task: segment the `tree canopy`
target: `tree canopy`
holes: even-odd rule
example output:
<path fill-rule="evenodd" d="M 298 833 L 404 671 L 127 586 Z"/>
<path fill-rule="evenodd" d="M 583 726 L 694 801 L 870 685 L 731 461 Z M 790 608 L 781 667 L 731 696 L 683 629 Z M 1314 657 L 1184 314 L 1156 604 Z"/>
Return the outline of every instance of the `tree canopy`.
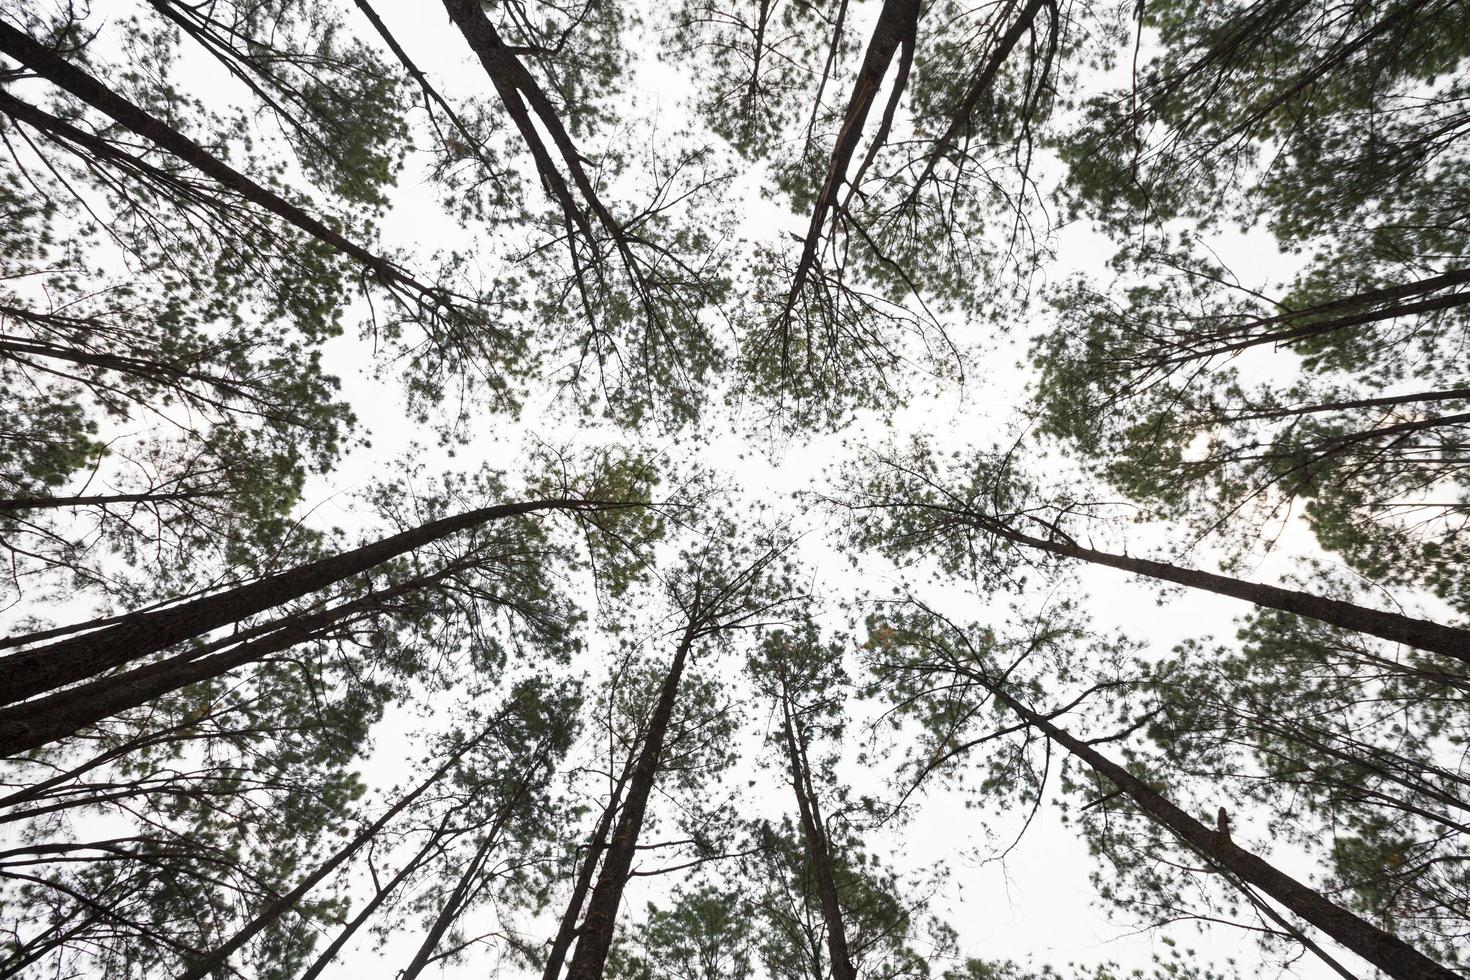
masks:
<path fill-rule="evenodd" d="M 1459 0 L 679 0 L 669 4 L 578 0 L 0 0 L 0 978 L 493 977 L 581 980 L 1212 980 L 1272 976 L 1453 980 L 1470 974 L 1470 7 Z"/>

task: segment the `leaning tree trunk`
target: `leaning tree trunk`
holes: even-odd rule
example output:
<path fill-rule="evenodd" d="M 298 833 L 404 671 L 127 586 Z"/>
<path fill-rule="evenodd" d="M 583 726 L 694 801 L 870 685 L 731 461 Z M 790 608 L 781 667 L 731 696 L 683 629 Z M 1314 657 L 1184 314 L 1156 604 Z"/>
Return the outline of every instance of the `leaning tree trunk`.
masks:
<path fill-rule="evenodd" d="M 612 942 L 622 894 L 630 873 L 649 798 L 657 776 L 663 747 L 687 657 L 697 634 L 696 624 L 692 619 L 679 643 L 667 674 L 630 782 L 627 796 L 599 876 L 588 902 L 588 908 L 567 975 L 567 980 L 600 980 Z"/>
<path fill-rule="evenodd" d="M 855 980 L 855 971 L 851 960 L 845 923 L 837 892 L 835 872 L 816 797 L 810 777 L 810 769 L 803 744 L 799 744 L 792 716 L 790 701 L 783 689 L 782 696 L 783 725 L 792 784 L 798 804 L 799 816 L 808 854 L 815 876 L 819 900 L 827 935 L 827 942 L 833 980 Z"/>
<path fill-rule="evenodd" d="M 152 504 L 175 503 L 200 499 L 219 499 L 224 493 L 205 491 L 180 491 L 174 492 L 139 493 L 80 496 L 41 496 L 0 499 L 0 514 L 37 510 L 87 507 L 91 506 L 102 507 L 125 504 Z"/>
<path fill-rule="evenodd" d="M 1031 0 L 1004 34 L 999 37 L 987 60 L 975 76 L 961 101 L 952 112 L 946 129 L 929 150 L 923 167 L 904 203 L 905 209 L 914 203 L 923 187 L 933 175 L 938 164 L 953 148 L 954 144 L 963 132 L 973 126 L 976 110 L 985 99 L 992 97 L 995 81 L 1005 63 L 1025 33 L 1034 30 L 1035 21 L 1043 8 L 1052 6 L 1045 0 Z M 1056 17 L 1055 7 L 1051 7 L 1052 17 Z"/>
<path fill-rule="evenodd" d="M 106 718 L 140 706 L 195 683 L 213 679 L 243 665 L 260 661 L 281 651 L 322 636 L 355 614 L 371 611 L 387 601 L 426 588 L 468 566 L 458 563 L 433 575 L 421 576 L 317 612 L 298 614 L 275 620 L 164 660 L 62 690 L 16 705 L 0 708 L 0 757 L 12 756 L 57 741 Z M 221 653 L 212 652 L 222 646 L 232 647 Z"/>
<path fill-rule="evenodd" d="M 296 980 L 315 980 L 333 962 L 340 951 L 402 883 L 414 872 L 425 865 L 436 848 L 440 847 L 448 822 L 447 816 L 437 829 L 412 857 L 386 882 L 377 888 L 373 896 L 355 916 L 340 929 L 330 944 L 317 957 L 309 968 Z"/>
<path fill-rule="evenodd" d="M 556 166 L 535 122 L 550 136 L 564 167 L 581 196 L 624 257 L 630 259 L 628 235 L 601 200 L 592 176 L 588 173 L 582 156 L 551 100 L 520 59 L 515 49 L 505 43 L 477 0 L 442 0 L 445 10 L 481 63 L 533 157 L 538 172 L 568 217 L 590 236 L 591 230 L 575 201 L 561 168 Z"/>
<path fill-rule="evenodd" d="M 824 226 L 829 216 L 838 205 L 842 186 L 848 179 L 848 171 L 862 137 L 865 122 L 876 100 L 883 81 L 896 55 L 899 61 L 890 102 L 890 113 L 901 95 L 912 59 L 921 5 L 917 0 L 884 0 L 851 90 L 847 107 L 827 166 L 823 184 L 817 193 L 808 227 L 783 307 L 782 320 L 788 319 L 816 263 Z M 874 152 L 884 137 L 888 117 L 874 138 Z M 855 187 L 861 178 L 855 175 L 849 184 Z"/>
<path fill-rule="evenodd" d="M 292 889 L 269 904 L 226 942 L 214 950 L 200 956 L 178 976 L 177 980 L 204 980 L 226 965 L 230 957 L 257 935 L 296 907 L 302 898 L 370 841 L 393 819 L 442 778 L 457 761 L 489 733 L 489 727 L 453 752 L 447 760 L 428 777 L 304 878 Z"/>
<path fill-rule="evenodd" d="M 1470 631 L 1396 613 L 1381 611 L 1309 593 L 1237 579 L 1218 574 L 1175 566 L 1164 562 L 1099 551 L 1070 543 L 1030 536 L 987 518 L 972 517 L 980 529 L 1004 540 L 1060 556 L 1073 558 L 1244 600 L 1261 607 L 1280 610 L 1449 657 L 1470 665 Z"/>
<path fill-rule="evenodd" d="M 549 509 L 583 509 L 601 506 L 595 502 L 566 499 L 546 499 L 481 508 L 433 521 L 367 545 L 306 564 L 221 592 L 124 619 L 106 628 L 0 658 L 0 676 L 6 680 L 0 704 L 11 703 L 82 680 L 304 596 L 455 533 L 495 520 Z"/>
<path fill-rule="evenodd" d="M 384 282 L 400 284 L 428 297 L 436 291 L 415 280 L 396 264 L 350 240 L 315 217 L 235 169 L 157 117 L 117 94 L 102 82 L 5 20 L 0 18 L 0 51 L 20 62 L 36 74 L 113 119 L 121 125 L 198 169 L 245 199 L 293 225 L 319 241 L 363 264 Z"/>
<path fill-rule="evenodd" d="M 438 945 L 473 897 L 476 881 L 482 873 L 491 853 L 501 842 L 504 830 L 531 784 L 536 771 L 540 768 L 545 747 L 544 742 L 532 757 L 531 763 L 519 781 L 511 797 L 496 815 L 485 837 L 476 849 L 440 910 L 409 966 L 398 976 L 397 980 L 415 980 L 432 961 Z"/>
<path fill-rule="evenodd" d="M 1393 302 L 1406 298 L 1470 283 L 1470 270 L 1461 269 L 1425 279 L 1356 294 L 1316 306 L 1258 319 L 1236 327 L 1224 335 L 1207 335 L 1204 339 L 1216 342 L 1214 346 L 1208 346 L 1167 357 L 1161 363 L 1171 365 L 1218 357 L 1265 344 L 1282 345 L 1340 330 L 1408 316 L 1456 308 L 1470 303 L 1470 292 L 1459 292 L 1409 303 Z M 1336 310 L 1388 303 L 1379 309 L 1316 320 L 1303 326 L 1289 326 L 1294 322 Z M 1249 334 L 1250 330 L 1278 324 L 1288 324 L 1278 329 Z"/>
<path fill-rule="evenodd" d="M 1397 937 L 1340 906 L 1230 840 L 1229 836 L 1209 827 L 1189 815 L 1128 770 L 1015 699 L 998 684 L 971 674 L 1000 702 L 1012 709 L 1025 721 L 1117 786 L 1144 814 L 1224 870 L 1276 900 L 1281 905 L 1396 980 L 1462 980 L 1455 973 L 1439 965 Z"/>

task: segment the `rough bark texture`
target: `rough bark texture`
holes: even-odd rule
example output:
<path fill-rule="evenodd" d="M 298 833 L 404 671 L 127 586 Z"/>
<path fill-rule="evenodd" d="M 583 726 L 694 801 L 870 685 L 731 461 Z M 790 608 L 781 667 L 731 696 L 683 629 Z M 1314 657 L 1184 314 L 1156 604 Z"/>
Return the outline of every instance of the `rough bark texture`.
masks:
<path fill-rule="evenodd" d="M 576 948 L 567 975 L 567 980 L 600 980 L 612 942 L 622 894 L 630 873 L 649 798 L 657 775 L 664 742 L 675 704 L 687 656 L 696 636 L 696 625 L 692 622 L 684 632 L 665 678 L 629 787 L 627 797 L 598 879 L 588 902 L 588 911 L 580 931 Z"/>
<path fill-rule="evenodd" d="M 592 502 L 563 499 L 548 499 L 486 507 L 434 521 L 358 548 L 281 572 L 236 588 L 130 618 L 100 630 L 0 658 L 0 676 L 5 682 L 0 704 L 12 703 L 111 669 L 304 596 L 452 534 L 495 520 L 550 509 L 585 509 L 598 506 Z"/>
<path fill-rule="evenodd" d="M 257 661 L 318 636 L 342 620 L 431 585 L 461 569 L 459 565 L 432 575 L 418 577 L 389 588 L 313 613 L 277 620 L 167 659 L 59 691 L 28 702 L 0 709 L 0 757 L 12 756 L 61 739 L 113 715 L 144 704 L 189 685 L 214 678 L 240 666 Z M 223 646 L 234 646 L 222 653 L 211 652 Z"/>
<path fill-rule="evenodd" d="M 1458 975 L 1434 962 L 1395 936 L 1328 900 L 1320 893 L 1289 876 L 1256 855 L 1234 844 L 1229 837 L 1190 816 L 1132 773 L 1014 699 L 999 686 L 984 680 L 980 681 L 992 694 L 1026 721 L 1117 786 L 1143 813 L 1223 868 L 1282 904 L 1285 908 L 1397 980 L 1461 980 Z"/>

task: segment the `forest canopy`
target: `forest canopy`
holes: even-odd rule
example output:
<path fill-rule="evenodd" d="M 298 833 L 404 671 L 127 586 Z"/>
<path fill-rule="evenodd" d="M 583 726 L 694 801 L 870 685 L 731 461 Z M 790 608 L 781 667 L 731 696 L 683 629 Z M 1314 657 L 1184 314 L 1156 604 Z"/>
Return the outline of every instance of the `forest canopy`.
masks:
<path fill-rule="evenodd" d="M 212 980 L 467 976 L 580 980 L 1217 980 L 1280 976 L 1446 980 L 1470 977 L 1470 12 L 1464 0 L 422 0 L 0 0 L 0 977 Z"/>

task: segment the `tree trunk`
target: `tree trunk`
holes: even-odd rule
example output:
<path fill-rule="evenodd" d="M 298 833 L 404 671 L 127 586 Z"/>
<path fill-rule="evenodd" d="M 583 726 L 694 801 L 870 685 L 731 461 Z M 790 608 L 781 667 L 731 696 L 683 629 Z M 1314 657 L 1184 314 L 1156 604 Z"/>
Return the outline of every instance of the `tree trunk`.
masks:
<path fill-rule="evenodd" d="M 0 675 L 6 681 L 0 704 L 12 703 L 92 676 L 304 596 L 462 530 L 495 520 L 551 509 L 582 509 L 599 506 L 595 502 L 564 499 L 547 499 L 482 508 L 437 520 L 355 549 L 271 575 L 245 585 L 131 618 L 97 631 L 0 658 Z"/>
<path fill-rule="evenodd" d="M 203 980 L 226 965 L 229 958 L 258 934 L 292 909 L 313 888 L 349 859 L 380 832 L 383 827 L 437 782 L 467 752 L 481 741 L 489 733 L 489 728 L 459 748 L 434 772 L 284 895 L 272 902 L 221 946 L 202 957 L 178 976 L 176 980 Z"/>
<path fill-rule="evenodd" d="M 1386 320 L 1456 308 L 1470 303 L 1470 292 L 1459 292 L 1411 303 L 1399 304 L 1372 311 L 1337 317 L 1302 326 L 1272 331 L 1241 340 L 1165 358 L 1160 363 L 1171 365 L 1236 353 L 1247 349 L 1266 344 L 1282 345 L 1348 328 L 1367 325 Z M 1466 281 L 1467 273 L 1456 273 L 1436 279 L 1451 280 L 1455 283 Z M 1260 320 L 1258 324 L 1277 322 L 1287 317 L 1283 316 Z M 1294 319 L 1311 311 L 1288 315 Z"/>
<path fill-rule="evenodd" d="M 67 496 L 44 496 L 0 499 L 0 514 L 37 510 L 98 506 L 102 507 L 121 504 L 158 504 L 203 499 L 216 499 L 226 496 L 224 492 L 201 491 L 162 491 L 149 493 Z"/>
<path fill-rule="evenodd" d="M 923 186 L 931 177 L 941 158 L 950 150 L 961 131 L 972 124 L 974 113 L 983 99 L 991 93 L 998 73 L 1026 31 L 1032 30 L 1037 16 L 1043 7 L 1049 4 L 1044 0 L 1031 0 L 1004 35 L 1000 37 L 993 51 L 952 114 L 948 126 L 929 152 L 923 169 L 906 198 L 903 207 L 908 207 L 915 201 Z M 1052 17 L 1057 17 L 1056 10 L 1052 6 Z"/>
<path fill-rule="evenodd" d="M 864 125 L 895 55 L 903 49 L 905 65 L 912 52 L 920 11 L 919 0 L 884 0 L 849 97 L 849 102 L 830 157 L 823 185 L 818 194 L 781 316 L 788 318 L 815 263 L 827 217 L 836 206 L 853 157 L 861 140 Z M 902 85 L 904 71 L 901 67 L 896 85 Z M 891 101 L 895 103 L 901 91 L 895 89 Z"/>
<path fill-rule="evenodd" d="M 0 649 L 11 649 L 62 636 L 69 636 L 100 629 L 118 623 L 133 620 L 155 610 L 182 603 L 198 596 L 212 592 L 212 588 L 205 587 L 165 600 L 161 600 L 128 612 L 99 617 L 90 620 L 0 637 Z"/>
<path fill-rule="evenodd" d="M 68 346 L 48 340 L 0 336 L 0 354 L 27 366 L 32 363 L 28 358 L 37 357 L 108 370 L 143 378 L 166 381 L 173 383 L 190 380 L 225 389 L 237 395 L 243 388 L 242 382 L 222 375 L 215 375 L 149 358 L 126 354 L 105 353 Z M 93 338 L 103 321 L 99 318 L 66 317 L 0 304 L 0 314 L 45 329 L 64 330 Z"/>
<path fill-rule="evenodd" d="M 1247 324 L 1242 329 L 1249 329 L 1356 307 L 1379 305 L 1405 299 L 1410 297 L 1463 285 L 1470 285 L 1470 269 L 1458 269 L 1430 277 L 1393 286 L 1370 290 L 1328 301 L 1301 309 L 1291 310 Z M 1470 301 L 1470 293 L 1465 298 Z"/>
<path fill-rule="evenodd" d="M 1162 562 L 1099 551 L 1065 542 L 1042 539 L 1013 530 L 1000 523 L 971 515 L 983 531 L 1023 546 L 1251 602 L 1260 607 L 1280 610 L 1445 656 L 1470 664 L 1470 630 L 1359 606 L 1352 603 L 1270 585 L 1259 584 L 1198 570 L 1179 567 Z"/>
<path fill-rule="evenodd" d="M 809 771 L 804 745 L 798 743 L 790 702 L 783 685 L 782 698 L 783 725 L 792 784 L 798 803 L 799 815 L 807 850 L 815 875 L 818 895 L 827 934 L 827 944 L 833 980 L 855 980 L 855 971 L 851 961 L 844 919 L 838 896 L 834 869 Z"/>
<path fill-rule="evenodd" d="M 696 636 L 696 623 L 691 621 L 681 638 L 667 674 L 630 782 L 628 794 L 599 876 L 588 903 L 588 912 L 582 926 L 566 980 L 600 980 L 612 942 L 623 891 L 629 877 L 648 802 L 658 771 L 664 741 L 677 698 L 678 690 L 687 657 Z"/>
<path fill-rule="evenodd" d="M 970 673 L 999 701 L 1120 789 L 1150 818 L 1222 868 L 1281 903 L 1284 907 L 1396 980 L 1462 980 L 1455 973 L 1429 959 L 1397 937 L 1328 900 L 1321 893 L 1301 883 L 1254 854 L 1234 844 L 1227 836 L 1191 817 L 1121 765 L 1116 764 L 1088 745 L 1025 706 L 988 679 Z"/>
<path fill-rule="evenodd" d="M 417 577 L 392 587 L 317 612 L 286 617 L 212 643 L 201 650 L 191 650 L 168 659 L 69 688 L 17 705 L 0 709 L 0 757 L 12 756 L 69 736 L 87 726 L 190 685 L 217 677 L 231 670 L 318 637 L 353 614 L 370 611 L 382 603 L 429 586 L 466 567 L 458 564 L 433 575 Z M 209 655 L 212 648 L 232 645 L 233 649 Z"/>
<path fill-rule="evenodd" d="M 368 0 L 354 0 L 355 5 L 364 15 L 407 73 L 419 87 L 423 97 L 423 106 L 432 119 L 434 106 L 438 106 L 460 135 L 466 147 L 473 152 L 488 174 L 500 175 L 503 169 L 489 158 L 479 140 L 452 106 L 433 86 L 425 74 L 412 59 L 384 23 Z"/>
<path fill-rule="evenodd" d="M 298 980 L 315 980 L 333 961 L 342 948 L 370 918 L 408 876 L 423 865 L 442 838 L 447 819 L 415 854 L 388 882 L 380 887 L 357 915 L 340 930 L 333 940 Z"/>
<path fill-rule="evenodd" d="M 538 748 L 529 767 L 519 781 L 511 797 L 499 811 L 486 834 L 449 895 L 411 962 L 395 980 L 415 980 L 433 959 L 433 955 L 443 937 L 461 914 L 473 895 L 476 880 L 482 872 L 490 854 L 501 841 L 501 836 L 515 809 L 524 796 L 541 764 L 545 746 L 544 742 Z"/>
<path fill-rule="evenodd" d="M 624 789 L 631 774 L 633 759 L 630 758 L 624 771 L 612 789 L 608 804 L 604 809 L 594 830 L 587 854 L 579 871 L 556 935 L 553 940 L 542 975 L 542 980 L 558 980 L 566 956 L 579 932 L 577 926 L 600 859 L 605 849 Z"/>
<path fill-rule="evenodd" d="M 1419 392 L 1395 396 L 1383 396 L 1323 403 L 1311 405 L 1268 409 L 1246 409 L 1236 413 L 1229 413 L 1216 417 L 1213 421 L 1223 423 L 1258 420 L 1273 420 L 1298 416 L 1364 408 L 1385 407 L 1446 401 L 1461 401 L 1470 400 L 1470 387 L 1438 391 Z"/>
<path fill-rule="evenodd" d="M 564 167 L 583 200 L 615 244 L 633 275 L 635 264 L 626 232 L 604 205 L 583 163 L 583 158 L 556 112 L 555 106 L 517 56 L 503 41 L 477 0 L 442 0 L 446 11 L 480 61 L 533 157 L 539 174 L 570 220 L 590 239 L 592 232 L 562 173 L 551 158 L 550 152 L 531 118 L 531 112 L 550 136 Z"/>
<path fill-rule="evenodd" d="M 382 281 L 403 285 L 423 294 L 434 294 L 437 290 L 418 282 L 392 262 L 355 243 L 295 205 L 229 166 L 202 146 L 143 109 L 121 97 L 96 78 L 61 57 L 4 19 L 0 19 L 0 51 L 20 62 L 40 76 L 113 119 L 122 126 L 185 161 L 249 201 L 371 269 Z"/>

